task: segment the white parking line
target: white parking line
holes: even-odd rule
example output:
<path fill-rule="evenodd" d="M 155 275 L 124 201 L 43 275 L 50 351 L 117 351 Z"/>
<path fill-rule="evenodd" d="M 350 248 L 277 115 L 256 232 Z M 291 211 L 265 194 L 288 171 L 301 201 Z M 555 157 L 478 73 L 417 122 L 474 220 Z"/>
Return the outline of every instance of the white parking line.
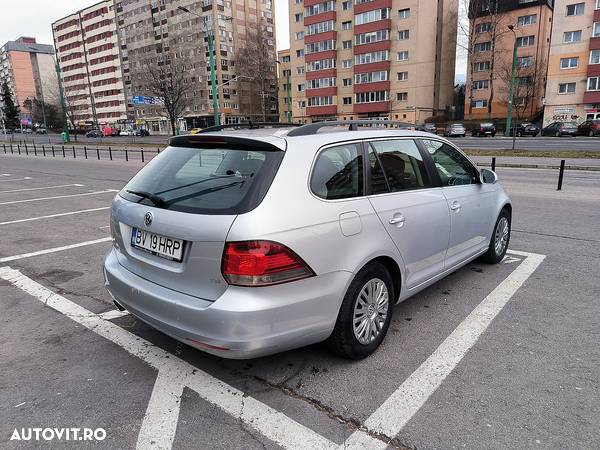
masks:
<path fill-rule="evenodd" d="M 20 200 L 4 202 L 1 202 L 0 205 L 5 205 L 23 203 L 33 202 L 45 200 L 68 198 L 84 196 L 96 195 L 100 194 L 118 192 L 118 190 L 114 189 L 106 189 L 104 190 L 85 193 L 73 194 L 57 196 L 39 198 Z"/>
<path fill-rule="evenodd" d="M 110 341 L 142 360 L 166 376 L 159 381 L 157 391 L 152 394 L 154 398 L 150 403 L 138 442 L 149 445 L 138 445 L 138 449 L 159 448 L 159 443 L 166 443 L 166 449 L 170 448 L 169 443 L 173 441 L 175 429 L 172 425 L 173 418 L 181 403 L 173 400 L 182 389 L 187 387 L 197 392 L 202 398 L 261 433 L 270 440 L 287 449 L 336 449 L 338 445 L 280 412 L 255 399 L 145 340 L 108 321 L 50 290 L 10 267 L 1 267 L 0 278 L 36 298 L 44 304 Z M 162 426 L 162 421 L 158 418 L 164 406 L 160 400 L 166 400 L 171 410 L 167 429 L 157 428 Z M 147 436 L 160 436 L 158 442 L 148 442 Z"/>
<path fill-rule="evenodd" d="M 98 239 L 69 245 L 65 246 L 52 248 L 41 250 L 35 252 L 27 253 L 5 257 L 0 258 L 0 263 L 2 263 L 33 257 L 62 251 L 95 244 L 105 242 L 111 241 L 113 239 L 110 237 L 106 237 L 104 238 Z"/>
<path fill-rule="evenodd" d="M 121 311 L 114 309 L 116 310 L 110 310 L 103 313 L 99 313 L 98 315 L 102 318 L 106 320 L 111 320 L 122 317 L 129 314 L 129 312 L 127 311 Z"/>
<path fill-rule="evenodd" d="M 59 185 L 44 187 L 29 188 L 21 189 L 10 190 L 4 191 L 0 191 L 0 194 L 11 193 L 30 191 L 39 190 L 54 189 L 58 188 L 71 187 L 83 187 L 86 185 L 80 184 L 67 184 L 63 185 Z"/>
<path fill-rule="evenodd" d="M 25 180 L 30 180 L 33 178 L 31 177 L 23 177 L 23 178 L 5 179 L 1 179 L 0 182 L 20 181 Z"/>
<path fill-rule="evenodd" d="M 14 220 L 12 221 L 0 222 L 0 225 L 6 225 L 27 222 L 45 219 L 52 218 L 67 216 L 72 215 L 85 213 L 98 211 L 110 209 L 110 207 L 98 207 L 100 208 L 95 208 L 68 212 L 42 216 L 35 217 L 23 219 Z"/>
<path fill-rule="evenodd" d="M 485 298 L 459 325 L 442 343 L 402 384 L 365 422 L 367 429 L 373 432 L 395 437 L 435 391 L 460 362 L 495 318 L 516 292 L 544 260 L 545 255 L 512 251 L 511 253 L 525 257 L 522 263 Z M 343 445 L 343 449 L 384 449 L 387 445 L 381 441 L 369 437 L 362 433 L 354 432 Z"/>

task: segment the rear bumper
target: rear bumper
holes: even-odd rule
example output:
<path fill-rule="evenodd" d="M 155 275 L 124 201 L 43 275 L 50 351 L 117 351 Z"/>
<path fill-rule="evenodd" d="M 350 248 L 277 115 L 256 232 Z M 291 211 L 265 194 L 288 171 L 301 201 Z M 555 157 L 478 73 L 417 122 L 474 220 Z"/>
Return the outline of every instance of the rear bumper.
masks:
<path fill-rule="evenodd" d="M 253 358 L 307 345 L 325 340 L 332 332 L 343 296 L 352 276 L 350 272 L 335 272 L 281 285 L 261 288 L 249 288 L 230 286 L 216 301 L 212 302 L 183 294 L 156 284 L 137 276 L 120 265 L 113 250 L 105 258 L 104 268 L 105 286 L 113 298 L 133 315 L 166 334 L 200 350 L 226 358 L 239 359 Z"/>

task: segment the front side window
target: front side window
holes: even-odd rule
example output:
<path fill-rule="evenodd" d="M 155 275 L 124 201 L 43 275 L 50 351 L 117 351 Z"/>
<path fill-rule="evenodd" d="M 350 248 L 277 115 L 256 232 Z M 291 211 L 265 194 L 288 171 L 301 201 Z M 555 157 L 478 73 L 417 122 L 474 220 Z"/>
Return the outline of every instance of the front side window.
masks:
<path fill-rule="evenodd" d="M 363 195 L 363 177 L 362 154 L 359 144 L 346 144 L 328 148 L 323 151 L 318 155 L 311 178 L 310 184 L 312 192 L 320 198 L 331 200 L 358 197 Z"/>
<path fill-rule="evenodd" d="M 397 192 L 432 187 L 431 181 L 425 168 L 425 164 L 416 144 L 413 140 L 391 140 L 389 141 L 374 141 L 369 143 L 369 162 L 371 174 L 371 193 L 376 194 L 390 192 Z"/>
<path fill-rule="evenodd" d="M 463 154 L 453 147 L 443 142 L 431 140 L 424 140 L 422 141 L 432 158 L 440 178 L 442 186 L 452 186 L 474 184 L 478 184 L 478 173 L 476 169 L 473 165 Z"/>

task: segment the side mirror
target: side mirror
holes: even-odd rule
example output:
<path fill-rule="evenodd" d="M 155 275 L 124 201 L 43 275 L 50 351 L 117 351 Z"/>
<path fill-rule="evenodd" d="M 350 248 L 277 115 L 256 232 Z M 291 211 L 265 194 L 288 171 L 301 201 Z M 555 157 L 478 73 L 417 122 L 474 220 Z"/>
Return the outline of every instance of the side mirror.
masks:
<path fill-rule="evenodd" d="M 482 183 L 489 184 L 494 184 L 498 181 L 498 177 L 497 174 L 493 171 L 488 169 L 481 169 L 480 174 L 480 178 Z"/>

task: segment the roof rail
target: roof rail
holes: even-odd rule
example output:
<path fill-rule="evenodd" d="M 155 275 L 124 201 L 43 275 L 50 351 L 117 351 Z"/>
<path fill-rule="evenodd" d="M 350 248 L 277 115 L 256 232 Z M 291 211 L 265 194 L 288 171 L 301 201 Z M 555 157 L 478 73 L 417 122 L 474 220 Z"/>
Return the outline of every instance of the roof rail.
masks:
<path fill-rule="evenodd" d="M 255 122 L 250 121 L 246 122 L 218 125 L 212 126 L 201 130 L 197 134 L 213 132 L 220 131 L 226 129 L 248 129 L 271 128 L 296 127 L 301 125 L 296 123 L 267 122 Z"/>
<path fill-rule="evenodd" d="M 410 123 L 382 120 L 353 120 L 349 121 L 326 121 L 307 124 L 294 129 L 287 133 L 286 137 L 292 137 L 305 136 L 317 134 L 320 129 L 325 127 L 348 126 L 348 131 L 357 131 L 360 126 L 372 126 L 374 125 L 405 129 L 413 128 L 416 126 Z"/>

